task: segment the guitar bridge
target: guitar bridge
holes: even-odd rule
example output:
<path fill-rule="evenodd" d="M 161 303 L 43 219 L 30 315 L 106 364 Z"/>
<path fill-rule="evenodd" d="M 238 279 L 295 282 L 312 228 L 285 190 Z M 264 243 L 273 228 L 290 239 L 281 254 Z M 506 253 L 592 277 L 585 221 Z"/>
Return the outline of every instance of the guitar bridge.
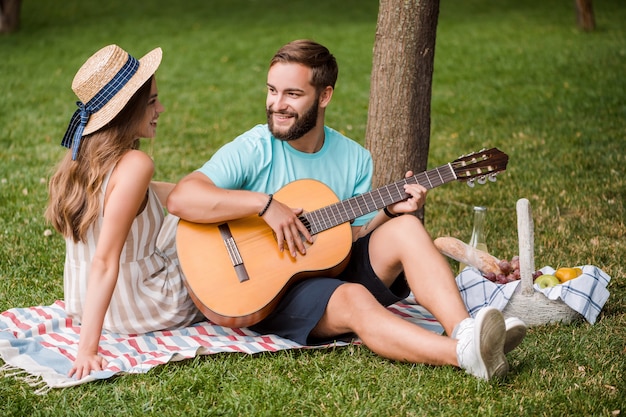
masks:
<path fill-rule="evenodd" d="M 223 223 L 218 226 L 221 235 L 231 262 L 235 271 L 240 282 L 244 282 L 249 280 L 249 276 L 243 262 L 241 255 L 227 223 Z"/>

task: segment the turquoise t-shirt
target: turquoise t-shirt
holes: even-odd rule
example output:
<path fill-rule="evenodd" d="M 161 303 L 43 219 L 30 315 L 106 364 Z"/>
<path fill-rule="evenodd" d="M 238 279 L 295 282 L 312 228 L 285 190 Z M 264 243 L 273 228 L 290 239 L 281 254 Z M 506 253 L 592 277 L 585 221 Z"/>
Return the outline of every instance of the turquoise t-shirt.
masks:
<path fill-rule="evenodd" d="M 250 190 L 267 193 L 274 193 L 287 184 L 300 179 L 315 179 L 322 182 L 334 191 L 339 200 L 344 200 L 370 191 L 373 168 L 372 156 L 364 147 L 329 127 L 325 127 L 325 140 L 321 150 L 313 154 L 300 152 L 286 142 L 274 138 L 266 124 L 256 126 L 223 146 L 198 171 L 203 173 L 221 188 Z M 353 226 L 360 226 L 368 222 L 377 213 L 373 212 L 355 219 Z"/>

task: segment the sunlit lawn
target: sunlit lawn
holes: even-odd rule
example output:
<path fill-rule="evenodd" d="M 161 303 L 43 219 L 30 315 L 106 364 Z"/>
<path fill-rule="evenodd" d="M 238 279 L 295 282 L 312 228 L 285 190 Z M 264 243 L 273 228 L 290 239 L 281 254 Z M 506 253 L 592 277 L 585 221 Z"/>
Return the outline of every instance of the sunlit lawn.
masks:
<path fill-rule="evenodd" d="M 506 259 L 517 253 L 515 202 L 523 197 L 530 199 L 535 223 L 535 258 L 538 266 L 597 265 L 612 277 L 609 300 L 595 326 L 582 322 L 533 327 L 523 345 L 509 356 L 512 371 L 504 383 L 483 383 L 455 369 L 393 363 L 375 356 L 362 346 L 320 351 L 285 352 L 253 356 L 221 354 L 163 366 L 142 375 L 129 375 L 36 396 L 28 385 L 13 378 L 0 378 L 0 414 L 9 415 L 372 415 L 612 415 L 623 414 L 626 395 L 624 349 L 626 290 L 624 283 L 626 173 L 624 152 L 626 141 L 626 10 L 620 0 L 594 1 L 597 31 L 582 34 L 576 27 L 573 2 L 450 0 L 441 2 L 432 101 L 432 127 L 429 166 L 436 167 L 473 150 L 495 146 L 510 154 L 509 166 L 496 183 L 471 189 L 461 184 L 452 184 L 430 191 L 425 222 L 433 236 L 449 235 L 469 240 L 472 205 L 487 205 L 487 241 L 492 254 Z M 46 180 L 64 150 L 59 144 L 75 105 L 70 86 L 73 75 L 86 58 L 106 43 L 118 43 L 138 57 L 158 45 L 164 49 L 164 59 L 158 74 L 160 96 L 167 109 L 160 120 L 158 139 L 145 145 L 156 161 L 156 179 L 175 181 L 202 164 L 222 144 L 264 119 L 265 70 L 276 48 L 293 39 L 311 37 L 327 45 L 340 61 L 340 79 L 326 121 L 363 144 L 369 95 L 369 83 L 378 4 L 371 1 L 262 1 L 243 0 L 123 2 L 70 1 L 60 3 L 24 1 L 21 32 L 0 39 L 0 309 L 49 304 L 62 297 L 63 240 L 57 235 L 48 236 L 42 214 L 47 200 Z"/>

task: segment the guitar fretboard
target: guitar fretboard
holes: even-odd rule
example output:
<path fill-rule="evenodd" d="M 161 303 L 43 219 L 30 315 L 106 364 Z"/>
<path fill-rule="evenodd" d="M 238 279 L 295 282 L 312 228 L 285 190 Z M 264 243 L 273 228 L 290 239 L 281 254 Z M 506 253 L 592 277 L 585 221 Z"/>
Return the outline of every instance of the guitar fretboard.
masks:
<path fill-rule="evenodd" d="M 368 192 L 301 215 L 300 219 L 312 235 L 316 234 L 369 213 L 406 199 L 410 196 L 404 192 L 404 184 L 419 184 L 428 189 L 434 188 L 457 179 L 455 172 L 450 163 L 395 182 Z"/>

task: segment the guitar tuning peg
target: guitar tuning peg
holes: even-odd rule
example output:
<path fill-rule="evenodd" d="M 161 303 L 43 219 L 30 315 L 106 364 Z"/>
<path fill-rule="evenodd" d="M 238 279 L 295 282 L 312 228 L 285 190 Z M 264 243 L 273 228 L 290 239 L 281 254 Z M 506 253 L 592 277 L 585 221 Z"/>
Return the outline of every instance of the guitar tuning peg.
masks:
<path fill-rule="evenodd" d="M 483 185 L 485 184 L 487 180 L 485 176 L 482 176 L 478 178 L 477 181 L 479 184 Z"/>
<path fill-rule="evenodd" d="M 467 181 L 467 185 L 471 188 L 473 188 L 475 186 L 474 179 L 469 179 L 471 180 Z"/>
<path fill-rule="evenodd" d="M 496 182 L 497 178 L 496 173 L 492 173 L 494 174 L 491 174 L 487 177 L 490 182 Z"/>

